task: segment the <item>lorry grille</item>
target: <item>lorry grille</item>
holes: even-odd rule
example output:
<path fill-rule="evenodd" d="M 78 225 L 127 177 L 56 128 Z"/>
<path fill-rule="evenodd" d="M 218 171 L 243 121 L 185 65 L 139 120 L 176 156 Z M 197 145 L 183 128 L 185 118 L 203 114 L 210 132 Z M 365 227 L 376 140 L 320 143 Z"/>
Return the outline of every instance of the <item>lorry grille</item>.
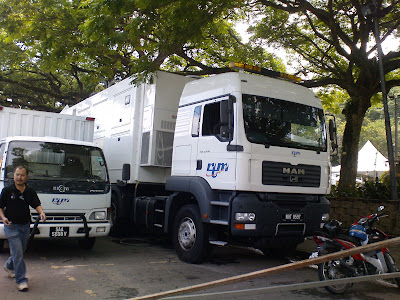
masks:
<path fill-rule="evenodd" d="M 289 163 L 273 162 L 267 161 L 263 161 L 262 166 L 262 185 L 276 185 L 289 186 L 312 187 L 320 187 L 321 166 L 307 165 L 302 164 L 298 165 L 292 165 Z"/>
<path fill-rule="evenodd" d="M 83 222 L 82 218 L 79 214 L 75 215 L 72 214 L 63 216 L 61 215 L 53 215 L 52 217 L 51 213 L 47 214 L 46 215 L 46 221 L 47 223 L 56 222 L 77 222 L 81 223 Z M 34 222 L 39 215 L 36 213 L 32 213 L 32 222 Z"/>

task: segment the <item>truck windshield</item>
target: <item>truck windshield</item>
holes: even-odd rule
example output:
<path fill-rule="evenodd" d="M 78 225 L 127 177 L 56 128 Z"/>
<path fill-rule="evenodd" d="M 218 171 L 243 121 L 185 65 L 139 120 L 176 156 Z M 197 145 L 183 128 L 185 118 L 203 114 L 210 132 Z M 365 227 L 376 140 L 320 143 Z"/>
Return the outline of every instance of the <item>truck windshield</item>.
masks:
<path fill-rule="evenodd" d="M 26 165 L 29 170 L 29 176 L 30 180 L 39 179 L 43 181 L 52 180 L 90 180 L 98 182 L 104 182 L 108 181 L 106 166 L 102 151 L 99 148 L 87 146 L 44 142 L 28 141 L 14 141 L 9 144 L 6 166 L 6 177 L 12 180 L 14 168 L 19 165 Z"/>
<path fill-rule="evenodd" d="M 315 107 L 292 102 L 267 97 L 243 94 L 243 114 L 246 136 L 249 142 L 259 144 L 263 144 L 267 146 L 277 146 L 320 151 L 327 151 L 325 120 L 323 110 Z"/>

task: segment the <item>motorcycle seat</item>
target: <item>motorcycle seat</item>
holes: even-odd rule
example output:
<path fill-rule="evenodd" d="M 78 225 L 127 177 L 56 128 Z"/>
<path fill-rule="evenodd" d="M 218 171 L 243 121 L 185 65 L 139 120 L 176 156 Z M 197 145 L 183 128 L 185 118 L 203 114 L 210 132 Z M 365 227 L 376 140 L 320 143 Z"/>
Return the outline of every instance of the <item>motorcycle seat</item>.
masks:
<path fill-rule="evenodd" d="M 352 243 L 356 245 L 357 246 L 361 246 L 361 240 L 357 238 L 353 237 L 343 234 L 339 234 L 336 238 L 338 238 Z"/>

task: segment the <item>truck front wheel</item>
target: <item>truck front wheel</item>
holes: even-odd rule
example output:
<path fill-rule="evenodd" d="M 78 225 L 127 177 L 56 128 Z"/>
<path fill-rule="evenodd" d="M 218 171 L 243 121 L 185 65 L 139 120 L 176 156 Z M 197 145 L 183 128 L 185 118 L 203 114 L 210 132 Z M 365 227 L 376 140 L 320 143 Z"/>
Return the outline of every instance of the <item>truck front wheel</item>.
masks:
<path fill-rule="evenodd" d="M 196 205 L 184 205 L 178 212 L 174 220 L 173 233 L 173 241 L 174 247 L 180 260 L 190 263 L 201 263 L 208 253 L 209 246 L 208 239 L 208 233 L 207 224 L 203 223 L 201 220 L 199 209 Z"/>

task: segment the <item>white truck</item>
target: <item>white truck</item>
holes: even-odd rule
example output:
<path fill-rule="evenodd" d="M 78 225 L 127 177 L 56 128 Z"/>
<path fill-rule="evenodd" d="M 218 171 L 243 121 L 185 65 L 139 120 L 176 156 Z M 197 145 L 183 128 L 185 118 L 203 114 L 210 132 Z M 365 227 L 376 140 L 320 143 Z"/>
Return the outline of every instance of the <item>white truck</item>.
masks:
<path fill-rule="evenodd" d="M 0 107 L 0 192 L 5 186 L 13 183 L 13 169 L 19 165 L 26 165 L 29 171 L 28 184 L 34 188 L 37 192 L 47 217 L 46 223 L 40 222 L 35 233 L 35 238 L 70 238 L 77 239 L 81 248 L 88 249 L 93 247 L 96 237 L 108 235 L 111 227 L 110 217 L 111 197 L 110 185 L 106 163 L 102 150 L 93 143 L 94 119 L 48 112 L 34 111 L 14 108 Z M 0 246 L 2 247 L 6 238 L 4 232 L 4 226 L 0 220 Z M 35 210 L 31 208 L 32 222 L 31 227 L 38 216 Z"/>
<path fill-rule="evenodd" d="M 197 79 L 159 71 L 155 74 L 153 83 L 144 83 L 134 86 L 128 78 L 61 112 L 96 118 L 94 141 L 103 148 L 108 163 L 112 187 L 112 208 L 115 224 L 127 224 L 131 222 L 138 226 L 161 230 L 171 235 L 178 257 L 183 261 L 197 263 L 204 259 L 212 245 L 222 245 L 234 243 L 256 247 L 262 250 L 294 248 L 329 219 L 329 201 L 323 196 L 330 191 L 330 154 L 334 148 L 335 128 L 332 121 L 330 135 L 320 100 L 313 92 L 302 86 L 285 80 L 241 72 L 233 72 Z M 244 67 L 266 73 L 265 70 L 245 65 Z"/>

